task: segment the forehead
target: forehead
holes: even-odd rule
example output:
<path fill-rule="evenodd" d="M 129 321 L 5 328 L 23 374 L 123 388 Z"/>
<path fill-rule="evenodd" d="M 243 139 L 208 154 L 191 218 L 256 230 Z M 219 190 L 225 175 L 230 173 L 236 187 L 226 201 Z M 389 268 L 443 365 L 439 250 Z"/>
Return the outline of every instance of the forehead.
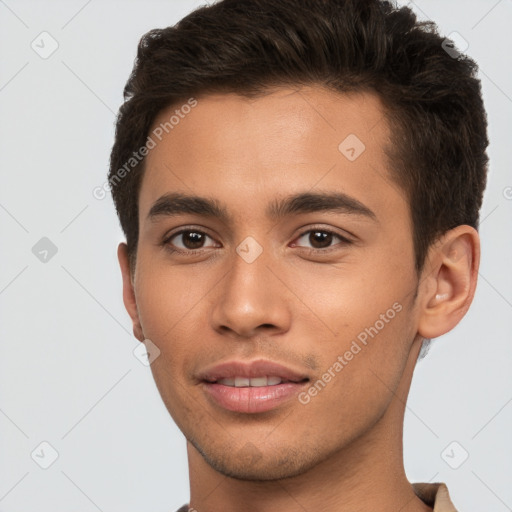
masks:
<path fill-rule="evenodd" d="M 306 87 L 299 89 L 279 88 L 257 98 L 247 98 L 233 93 L 198 96 L 192 108 L 177 104 L 160 112 L 149 132 L 156 144 L 146 157 L 145 170 L 139 200 L 139 218 L 142 223 L 152 205 L 165 191 L 216 197 L 219 201 L 239 207 L 241 212 L 249 212 L 259 200 L 280 193 L 301 192 L 315 187 L 336 189 L 362 198 L 381 195 L 390 187 L 396 191 L 397 187 L 390 179 L 385 147 L 389 142 L 389 131 L 384 108 L 377 95 L 365 92 L 345 94 L 328 91 L 320 87 Z"/>

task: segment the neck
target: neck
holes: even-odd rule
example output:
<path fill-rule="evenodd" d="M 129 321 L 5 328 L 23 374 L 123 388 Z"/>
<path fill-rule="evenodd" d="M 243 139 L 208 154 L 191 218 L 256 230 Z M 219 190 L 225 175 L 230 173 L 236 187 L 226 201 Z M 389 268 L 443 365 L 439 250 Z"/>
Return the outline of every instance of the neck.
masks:
<path fill-rule="evenodd" d="M 369 429 L 343 448 L 305 473 L 293 477 L 270 481 L 239 480 L 220 474 L 207 464 L 202 456 L 191 443 L 187 443 L 191 497 L 190 507 L 200 512 L 268 512 L 272 510 L 283 512 L 302 512 L 306 510 L 342 510 L 346 512 L 364 511 L 395 512 L 428 512 L 433 510 L 417 497 L 406 477 L 403 465 L 403 450 L 402 443 L 404 410 L 415 364 L 422 342 L 418 339 L 413 346 L 404 374 L 397 390 L 392 396 L 390 404 L 384 415 Z"/>

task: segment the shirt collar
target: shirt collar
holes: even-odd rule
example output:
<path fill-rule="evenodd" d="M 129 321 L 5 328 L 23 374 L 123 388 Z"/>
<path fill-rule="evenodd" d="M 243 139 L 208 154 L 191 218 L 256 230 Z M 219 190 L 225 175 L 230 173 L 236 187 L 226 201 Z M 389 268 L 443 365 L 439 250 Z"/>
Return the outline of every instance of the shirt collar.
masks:
<path fill-rule="evenodd" d="M 447 487 L 444 483 L 413 483 L 412 485 L 415 493 L 420 499 L 433 508 L 433 512 L 458 512 L 451 500 Z"/>

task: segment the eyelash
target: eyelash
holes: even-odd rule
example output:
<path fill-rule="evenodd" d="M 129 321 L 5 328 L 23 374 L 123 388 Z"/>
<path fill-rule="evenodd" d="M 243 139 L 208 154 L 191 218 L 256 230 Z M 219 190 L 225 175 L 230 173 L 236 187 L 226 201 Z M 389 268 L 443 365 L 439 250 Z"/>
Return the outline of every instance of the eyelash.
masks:
<path fill-rule="evenodd" d="M 204 231 L 192 227 L 188 228 L 184 228 L 177 232 L 173 233 L 166 237 L 164 239 L 161 244 L 167 250 L 171 253 L 176 253 L 191 256 L 201 253 L 205 248 L 183 250 L 174 248 L 170 245 L 170 241 L 174 238 L 185 233 L 193 232 L 206 236 L 213 240 L 213 238 Z M 295 238 L 296 239 L 300 239 L 305 235 L 312 232 L 319 232 L 328 234 L 338 238 L 343 245 L 351 245 L 353 242 L 347 238 L 332 230 L 319 227 L 310 227 Z M 306 249 L 309 253 L 316 254 L 320 253 L 325 254 L 329 253 L 333 250 L 337 250 L 336 245 L 340 244 L 336 244 L 325 249 L 307 248 L 301 247 L 302 249 Z"/>

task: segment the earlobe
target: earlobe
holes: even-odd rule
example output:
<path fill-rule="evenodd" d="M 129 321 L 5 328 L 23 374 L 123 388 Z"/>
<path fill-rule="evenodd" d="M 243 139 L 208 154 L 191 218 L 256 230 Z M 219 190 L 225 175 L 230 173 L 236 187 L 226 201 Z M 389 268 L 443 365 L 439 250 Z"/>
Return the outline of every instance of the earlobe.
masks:
<path fill-rule="evenodd" d="M 123 284 L 123 301 L 126 309 L 132 321 L 134 335 L 141 343 L 145 338 L 142 329 L 139 317 L 136 301 L 133 280 L 130 269 L 127 247 L 126 243 L 120 243 L 117 252 L 119 264 L 121 269 Z"/>
<path fill-rule="evenodd" d="M 421 308 L 418 329 L 418 333 L 425 338 L 434 338 L 442 335 L 454 328 L 466 313 L 473 299 L 476 287 L 480 254 L 479 236 L 475 229 L 466 225 L 461 225 L 449 231 L 435 244 L 430 249 L 426 267 L 423 273 L 421 287 Z"/>

